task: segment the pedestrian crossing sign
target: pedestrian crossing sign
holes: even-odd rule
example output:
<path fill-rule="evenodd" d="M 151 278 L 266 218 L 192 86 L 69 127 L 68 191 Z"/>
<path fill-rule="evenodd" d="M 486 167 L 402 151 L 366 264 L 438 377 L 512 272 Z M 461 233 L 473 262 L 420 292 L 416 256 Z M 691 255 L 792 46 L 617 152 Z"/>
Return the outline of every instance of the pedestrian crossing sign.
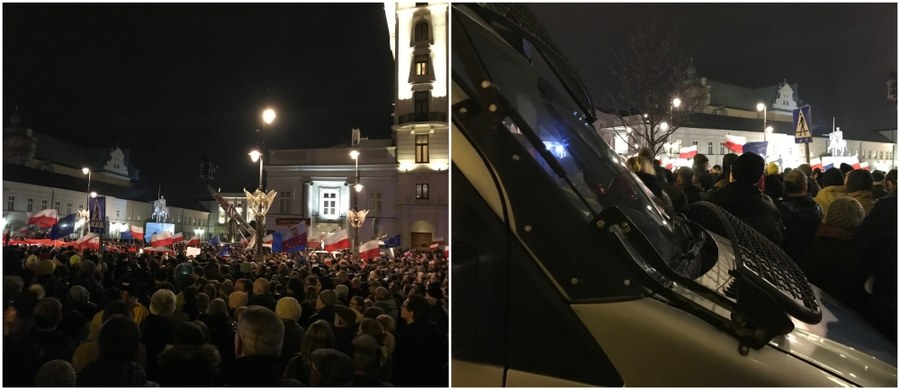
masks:
<path fill-rule="evenodd" d="M 793 123 L 795 131 L 795 143 L 808 143 L 812 142 L 812 134 L 810 128 L 810 121 L 811 117 L 810 112 L 810 106 L 808 105 L 793 110 Z"/>

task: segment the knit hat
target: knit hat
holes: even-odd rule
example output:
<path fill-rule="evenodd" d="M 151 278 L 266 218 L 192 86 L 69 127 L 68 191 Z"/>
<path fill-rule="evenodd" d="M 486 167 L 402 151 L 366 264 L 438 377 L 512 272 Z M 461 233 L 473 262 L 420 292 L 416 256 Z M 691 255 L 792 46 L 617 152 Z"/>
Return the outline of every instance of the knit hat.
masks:
<path fill-rule="evenodd" d="M 228 306 L 231 310 L 241 306 L 246 306 L 248 302 L 248 297 L 246 292 L 240 291 L 235 291 L 230 294 L 228 298 Z"/>
<path fill-rule="evenodd" d="M 35 276 L 39 276 L 47 274 L 51 274 L 55 270 L 55 266 L 52 260 L 47 259 L 43 259 L 38 262 L 37 270 L 36 268 L 35 272 Z"/>
<path fill-rule="evenodd" d="M 178 328 L 175 335 L 175 340 L 176 344 L 187 345 L 194 345 L 198 346 L 204 344 L 204 336 L 200 326 L 192 322 L 184 322 Z"/>
<path fill-rule="evenodd" d="M 873 170 L 872 173 L 873 181 L 875 182 L 879 182 L 883 181 L 885 177 L 885 173 L 883 171 L 879 170 Z"/>
<path fill-rule="evenodd" d="M 298 321 L 302 313 L 302 309 L 299 302 L 294 297 L 285 297 L 278 300 L 275 311 L 277 316 L 281 319 L 294 321 L 294 322 Z"/>
<path fill-rule="evenodd" d="M 860 202 L 852 197 L 846 196 L 841 196 L 834 199 L 829 206 L 824 220 L 824 224 L 831 225 L 852 232 L 860 225 L 865 217 L 865 212 Z"/>
<path fill-rule="evenodd" d="M 87 260 L 80 262 L 79 269 L 79 271 L 81 274 L 89 276 L 93 274 L 96 268 L 96 266 L 94 262 L 90 260 Z"/>
<path fill-rule="evenodd" d="M 766 165 L 765 174 L 767 175 L 771 175 L 778 174 L 780 170 L 778 163 L 773 161 L 774 162 L 770 162 Z"/>
<path fill-rule="evenodd" d="M 69 257 L 69 264 L 72 265 L 76 265 L 81 261 L 81 257 L 76 253 Z"/>
<path fill-rule="evenodd" d="M 822 187 L 835 186 L 844 186 L 844 174 L 839 169 L 835 168 L 829 168 L 821 175 L 822 181 Z"/>
<path fill-rule="evenodd" d="M 27 258 L 25 262 L 25 268 L 30 269 L 36 269 L 38 265 L 40 260 L 36 254 L 30 254 Z"/>
<path fill-rule="evenodd" d="M 380 286 L 378 287 L 377 287 L 375 291 L 375 295 L 376 299 L 386 299 L 389 297 L 390 293 L 388 289 L 384 287 Z"/>
<path fill-rule="evenodd" d="M 735 180 L 736 181 L 753 184 L 757 183 L 763 174 L 765 166 L 765 160 L 760 156 L 752 152 L 748 152 L 740 155 L 735 161 L 732 167 L 732 175 Z"/>
<path fill-rule="evenodd" d="M 863 190 L 872 191 L 874 182 L 872 175 L 866 170 L 858 169 L 860 170 L 854 170 L 847 173 L 845 186 L 848 193 Z"/>
<path fill-rule="evenodd" d="M 349 293 L 349 287 L 343 284 L 339 284 L 335 286 L 335 290 L 339 298 L 343 300 L 345 298 L 346 298 Z"/>
<path fill-rule="evenodd" d="M 251 263 L 246 261 L 240 264 L 239 269 L 241 273 L 250 273 L 251 271 Z"/>
<path fill-rule="evenodd" d="M 318 385 L 341 386 L 351 387 L 355 371 L 350 358 L 343 353 L 337 350 L 329 348 L 319 348 L 312 352 L 311 359 L 323 382 Z"/>
<path fill-rule="evenodd" d="M 356 312 L 352 309 L 348 307 L 338 304 L 334 304 L 334 310 L 337 316 L 341 318 L 343 321 L 351 326 L 355 326 L 357 321 Z"/>
<path fill-rule="evenodd" d="M 68 293 L 72 301 L 81 304 L 88 303 L 90 295 L 88 290 L 84 287 L 80 285 L 74 285 L 69 288 Z"/>
<path fill-rule="evenodd" d="M 338 302 L 338 298 L 336 292 L 333 290 L 327 289 L 321 291 L 318 296 L 326 306 L 331 306 Z"/>

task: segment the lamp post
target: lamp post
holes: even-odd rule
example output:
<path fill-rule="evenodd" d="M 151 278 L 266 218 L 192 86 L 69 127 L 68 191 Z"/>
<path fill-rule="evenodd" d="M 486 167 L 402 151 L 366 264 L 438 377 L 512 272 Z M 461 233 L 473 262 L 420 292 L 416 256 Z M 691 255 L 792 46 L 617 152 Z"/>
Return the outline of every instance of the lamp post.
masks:
<path fill-rule="evenodd" d="M 359 236 L 358 229 L 363 224 L 367 210 L 359 210 L 358 203 L 359 194 L 362 190 L 364 186 L 360 183 L 360 179 L 358 165 L 360 153 L 356 150 L 353 150 L 349 153 L 355 164 L 355 173 L 354 190 L 355 194 L 351 193 L 353 197 L 353 208 L 348 214 L 349 223 L 354 227 L 354 237 L 353 246 L 356 250 L 357 255 L 359 252 Z"/>
<path fill-rule="evenodd" d="M 271 124 L 277 116 L 274 110 L 270 108 L 266 108 L 262 113 L 263 125 L 263 130 L 261 134 L 260 145 L 260 150 L 251 151 L 249 154 L 253 162 L 259 161 L 259 178 L 258 191 L 264 195 L 263 176 L 263 172 L 265 148 L 265 133 L 268 124 Z M 255 214 L 256 224 L 255 244 L 256 248 L 256 258 L 260 263 L 263 259 L 263 236 L 265 232 L 265 212 L 260 212 L 264 207 L 258 207 Z M 263 209 L 268 210 L 268 204 Z"/>
<path fill-rule="evenodd" d="M 768 128 L 767 123 L 767 109 L 766 105 L 762 103 L 758 103 L 756 107 L 758 112 L 761 111 L 764 113 L 764 120 L 763 124 L 764 134 L 764 141 L 768 140 L 767 139 L 766 133 Z"/>
<path fill-rule="evenodd" d="M 91 170 L 86 167 L 82 167 L 82 173 L 88 176 L 86 196 L 86 200 L 85 209 L 87 211 L 84 226 L 84 230 L 83 235 L 85 235 L 89 228 L 90 212 L 90 200 L 92 192 L 90 188 L 91 186 Z"/>

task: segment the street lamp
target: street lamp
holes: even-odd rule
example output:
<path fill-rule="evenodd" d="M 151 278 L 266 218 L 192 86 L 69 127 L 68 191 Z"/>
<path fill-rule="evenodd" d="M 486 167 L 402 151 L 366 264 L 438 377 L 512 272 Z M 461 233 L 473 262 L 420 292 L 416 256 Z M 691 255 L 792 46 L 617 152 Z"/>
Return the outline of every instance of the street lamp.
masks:
<path fill-rule="evenodd" d="M 254 150 L 248 153 L 248 154 L 253 162 L 259 161 L 259 166 L 260 170 L 259 175 L 259 183 L 258 188 L 262 191 L 263 165 L 263 154 L 259 151 L 254 149 Z"/>
<path fill-rule="evenodd" d="M 86 212 L 86 220 L 84 225 L 84 229 L 87 230 L 88 228 L 88 224 L 90 213 L 89 206 L 90 208 L 90 198 L 92 197 L 92 193 L 90 188 L 91 186 L 91 170 L 86 167 L 82 167 L 82 173 L 88 176 L 86 198 L 85 210 Z M 96 192 L 93 192 L 93 197 L 96 197 Z M 86 234 L 86 230 L 83 234 L 84 235 Z"/>
<path fill-rule="evenodd" d="M 758 103 L 756 107 L 758 112 L 761 111 L 764 113 L 764 121 L 763 125 L 764 133 L 764 142 L 766 139 L 766 131 L 768 127 L 767 124 L 767 109 L 766 105 L 760 102 L 761 103 Z"/>
<path fill-rule="evenodd" d="M 678 108 L 679 108 L 682 102 L 679 97 L 675 97 L 672 101 L 672 106 L 677 109 Z"/>
<path fill-rule="evenodd" d="M 353 208 L 348 213 L 348 220 L 354 228 L 354 243 L 353 245 L 358 255 L 359 241 L 359 235 L 358 230 L 365 221 L 365 217 L 369 210 L 358 210 L 358 204 L 359 194 L 362 190 L 364 186 L 360 183 L 360 179 L 358 165 L 360 154 L 358 150 L 353 150 L 349 153 L 355 164 L 355 180 L 354 189 L 356 193 L 355 195 L 351 193 L 353 197 Z"/>

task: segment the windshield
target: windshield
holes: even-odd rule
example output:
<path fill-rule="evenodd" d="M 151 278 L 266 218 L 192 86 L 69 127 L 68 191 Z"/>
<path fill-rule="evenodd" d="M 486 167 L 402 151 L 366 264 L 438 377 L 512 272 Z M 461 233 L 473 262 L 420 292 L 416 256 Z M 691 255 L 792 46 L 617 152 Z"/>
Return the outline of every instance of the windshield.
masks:
<path fill-rule="evenodd" d="M 674 268 L 681 260 L 688 245 L 687 232 L 682 220 L 668 215 L 661 204 L 632 172 L 626 168 L 625 160 L 614 152 L 597 134 L 594 128 L 584 120 L 586 116 L 564 91 L 558 79 L 541 55 L 546 53 L 527 40 L 512 43 L 519 47 L 518 51 L 484 28 L 469 28 L 468 33 L 486 71 L 502 98 L 508 116 L 503 122 L 503 126 L 537 163 L 541 170 L 532 174 L 544 175 L 555 183 L 554 188 L 541 188 L 540 191 L 556 191 L 564 193 L 569 207 L 575 208 L 582 219 L 581 223 L 589 222 L 607 207 L 615 206 L 630 218 L 663 259 Z M 520 176 L 510 176 L 503 180 L 512 180 Z"/>

